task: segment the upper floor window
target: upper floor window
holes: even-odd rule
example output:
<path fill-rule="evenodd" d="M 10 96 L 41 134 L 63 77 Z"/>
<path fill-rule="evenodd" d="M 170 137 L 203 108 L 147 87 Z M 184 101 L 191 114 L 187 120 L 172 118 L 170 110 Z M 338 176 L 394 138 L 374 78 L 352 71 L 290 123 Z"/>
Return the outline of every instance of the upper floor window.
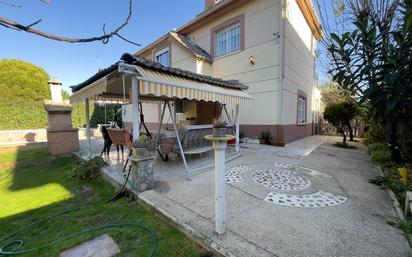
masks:
<path fill-rule="evenodd" d="M 155 53 L 155 61 L 161 64 L 166 67 L 169 67 L 170 65 L 170 52 L 169 47 L 167 47 Z"/>
<path fill-rule="evenodd" d="M 234 52 L 239 51 L 241 47 L 241 37 L 240 32 L 241 30 L 240 23 L 236 23 L 236 24 L 218 31 L 216 32 L 215 37 L 215 56 L 217 57 L 225 55 Z"/>
<path fill-rule="evenodd" d="M 305 124 L 306 122 L 306 98 L 302 96 L 298 96 L 297 109 L 297 123 L 300 124 Z"/>

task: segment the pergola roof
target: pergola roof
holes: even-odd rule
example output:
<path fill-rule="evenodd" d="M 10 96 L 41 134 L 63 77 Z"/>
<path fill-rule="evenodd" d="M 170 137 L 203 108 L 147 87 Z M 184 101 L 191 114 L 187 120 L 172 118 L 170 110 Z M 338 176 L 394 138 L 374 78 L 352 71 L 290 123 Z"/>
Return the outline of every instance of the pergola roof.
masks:
<path fill-rule="evenodd" d="M 146 99 L 153 101 L 165 99 L 185 99 L 197 101 L 207 101 L 225 103 L 250 103 L 253 98 L 244 91 L 248 87 L 236 81 L 230 80 L 224 80 L 187 71 L 181 69 L 162 66 L 161 64 L 128 54 L 122 54 L 121 61 L 116 63 L 107 68 L 100 71 L 82 83 L 72 87 L 73 94 L 70 98 L 70 102 L 78 102 L 85 99 L 130 102 L 131 76 L 134 76 L 139 82 L 139 98 L 143 100 Z M 124 67 L 129 70 L 124 71 Z"/>
<path fill-rule="evenodd" d="M 199 82 L 202 82 L 217 86 L 225 87 L 228 88 L 244 90 L 248 89 L 248 86 L 242 84 L 235 80 L 224 80 L 217 78 L 213 78 L 213 77 L 195 73 L 177 68 L 170 67 L 166 67 L 156 62 L 145 59 L 140 57 L 126 53 L 122 55 L 121 60 L 127 64 L 131 64 L 136 65 L 156 71 L 164 72 L 172 75 L 176 75 L 182 77 L 195 80 Z M 103 77 L 108 75 L 114 71 L 118 69 L 119 62 L 116 63 L 107 68 L 101 70 L 97 73 L 85 81 L 77 85 L 71 87 L 73 93 L 94 82 Z"/>

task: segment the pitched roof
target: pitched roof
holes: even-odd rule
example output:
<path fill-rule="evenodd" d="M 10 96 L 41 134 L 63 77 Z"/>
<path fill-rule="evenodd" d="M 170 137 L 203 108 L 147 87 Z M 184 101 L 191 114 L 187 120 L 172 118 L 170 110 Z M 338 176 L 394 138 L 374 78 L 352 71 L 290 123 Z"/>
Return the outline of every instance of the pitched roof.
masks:
<path fill-rule="evenodd" d="M 164 66 L 159 63 L 148 60 L 141 57 L 136 56 L 126 53 L 121 56 L 121 60 L 127 64 L 137 65 L 146 68 L 157 71 L 159 71 L 178 76 L 209 84 L 226 88 L 236 89 L 241 90 L 245 90 L 249 87 L 234 80 L 225 80 L 195 73 L 177 68 L 167 67 Z M 103 77 L 117 70 L 118 66 L 118 62 L 105 69 L 101 70 L 85 81 L 77 85 L 71 86 L 72 91 L 73 93 L 81 89 Z"/>
<path fill-rule="evenodd" d="M 197 57 L 205 60 L 209 62 L 212 62 L 212 58 L 211 55 L 191 40 L 185 36 L 181 34 L 174 32 L 170 32 L 169 34 L 178 42 L 184 47 Z"/>

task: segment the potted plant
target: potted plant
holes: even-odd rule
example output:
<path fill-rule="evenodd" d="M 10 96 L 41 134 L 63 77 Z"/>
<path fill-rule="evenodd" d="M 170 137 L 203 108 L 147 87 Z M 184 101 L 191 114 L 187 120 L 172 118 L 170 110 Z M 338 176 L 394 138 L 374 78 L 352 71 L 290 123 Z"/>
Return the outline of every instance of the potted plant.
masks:
<path fill-rule="evenodd" d="M 283 140 L 277 139 L 272 142 L 274 146 L 284 147 L 285 146 L 285 142 L 281 141 Z"/>
<path fill-rule="evenodd" d="M 214 137 L 225 137 L 226 133 L 226 127 L 227 123 L 224 121 L 218 120 L 220 119 L 215 119 L 213 122 L 213 126 L 212 133 Z"/>
<path fill-rule="evenodd" d="M 138 155 L 142 155 L 147 147 L 147 139 L 148 139 L 146 135 L 141 135 L 139 138 L 139 140 L 135 140 L 132 145 L 133 155 L 137 156 Z"/>
<path fill-rule="evenodd" d="M 260 140 L 260 144 L 269 144 L 270 146 L 271 142 L 271 138 L 272 140 L 271 135 L 269 129 L 268 129 L 264 131 L 262 131 L 261 136 L 259 140 Z"/>

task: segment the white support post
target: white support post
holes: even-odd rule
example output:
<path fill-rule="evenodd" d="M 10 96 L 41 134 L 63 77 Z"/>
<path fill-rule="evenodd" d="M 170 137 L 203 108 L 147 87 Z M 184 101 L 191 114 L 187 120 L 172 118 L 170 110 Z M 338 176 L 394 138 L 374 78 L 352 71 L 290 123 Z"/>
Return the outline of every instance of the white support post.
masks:
<path fill-rule="evenodd" d="M 91 136 L 90 119 L 90 115 L 89 100 L 87 97 L 85 100 L 85 111 L 86 129 L 87 147 L 88 157 L 91 158 L 92 154 L 91 140 Z"/>
<path fill-rule="evenodd" d="M 236 152 L 240 152 L 240 129 L 239 110 L 239 104 L 236 104 L 236 109 L 235 126 L 235 130 L 236 136 L 235 134 L 236 145 L 235 150 Z"/>
<path fill-rule="evenodd" d="M 138 80 L 134 75 L 132 78 L 132 121 L 133 135 L 133 139 L 134 141 L 139 140 L 140 134 L 140 120 L 139 101 Z"/>
<path fill-rule="evenodd" d="M 227 145 L 227 141 L 213 141 L 215 152 L 215 220 L 216 218 L 215 226 L 215 230 L 219 235 L 225 233 L 226 213 L 226 191 L 225 186 L 226 188 L 225 171 L 225 152 Z"/>
<path fill-rule="evenodd" d="M 167 104 L 172 121 L 174 129 L 176 136 L 176 140 L 178 144 L 180 150 L 180 154 L 182 158 L 185 168 L 185 170 L 187 178 L 188 179 L 190 180 L 190 175 L 184 152 L 180 139 L 180 138 L 176 123 L 176 119 L 175 116 L 174 116 L 169 102 L 167 102 Z"/>
<path fill-rule="evenodd" d="M 212 141 L 215 153 L 215 168 L 214 172 L 215 194 L 215 232 L 221 236 L 225 231 L 226 217 L 226 190 L 225 167 L 225 153 L 227 146 L 227 141 L 236 138 L 232 135 L 227 135 L 224 137 L 215 137 L 212 135 L 206 135 L 205 139 Z"/>

